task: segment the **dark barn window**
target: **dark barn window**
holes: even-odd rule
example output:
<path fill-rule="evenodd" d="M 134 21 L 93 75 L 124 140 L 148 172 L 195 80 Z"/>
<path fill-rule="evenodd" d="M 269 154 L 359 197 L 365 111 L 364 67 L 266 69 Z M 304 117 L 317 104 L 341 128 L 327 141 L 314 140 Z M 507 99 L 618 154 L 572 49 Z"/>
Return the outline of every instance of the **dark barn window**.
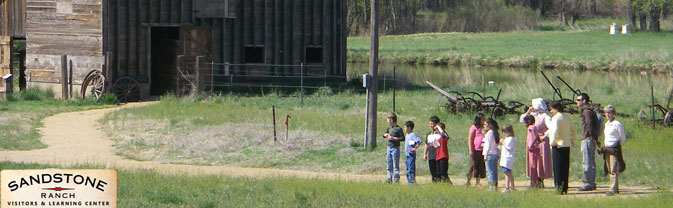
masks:
<path fill-rule="evenodd" d="M 322 63 L 323 61 L 323 48 L 318 46 L 314 46 L 312 47 L 307 47 L 305 53 L 305 62 L 308 63 Z"/>
<path fill-rule="evenodd" d="M 244 50 L 245 52 L 245 62 L 248 63 L 264 63 L 264 57 L 265 59 L 264 47 L 262 46 L 246 46 Z"/>

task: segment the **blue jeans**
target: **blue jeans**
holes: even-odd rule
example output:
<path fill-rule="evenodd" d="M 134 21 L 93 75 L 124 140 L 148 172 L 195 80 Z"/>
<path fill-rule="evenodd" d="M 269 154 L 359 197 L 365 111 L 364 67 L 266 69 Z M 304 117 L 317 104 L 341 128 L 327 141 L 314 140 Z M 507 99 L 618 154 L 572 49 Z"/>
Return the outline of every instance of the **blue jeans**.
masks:
<path fill-rule="evenodd" d="M 393 181 L 393 175 L 394 177 L 394 182 L 399 182 L 400 177 L 399 174 L 399 167 L 400 151 L 399 147 L 387 147 L 386 157 L 387 167 L 387 181 Z"/>
<path fill-rule="evenodd" d="M 595 179 L 596 174 L 595 151 L 595 145 L 591 139 L 584 139 L 581 143 L 581 151 L 583 159 L 582 165 L 583 167 L 583 176 L 582 180 L 585 188 L 596 188 Z"/>
<path fill-rule="evenodd" d="M 405 159 L 406 169 L 406 175 L 409 183 L 415 183 L 415 171 L 416 167 L 415 163 L 416 157 L 416 153 L 410 153 L 410 155 L 407 155 Z"/>
<path fill-rule="evenodd" d="M 487 176 L 489 185 L 495 185 L 497 186 L 498 177 L 497 173 L 498 161 L 498 155 L 494 154 L 489 154 L 487 157 L 486 164 Z"/>

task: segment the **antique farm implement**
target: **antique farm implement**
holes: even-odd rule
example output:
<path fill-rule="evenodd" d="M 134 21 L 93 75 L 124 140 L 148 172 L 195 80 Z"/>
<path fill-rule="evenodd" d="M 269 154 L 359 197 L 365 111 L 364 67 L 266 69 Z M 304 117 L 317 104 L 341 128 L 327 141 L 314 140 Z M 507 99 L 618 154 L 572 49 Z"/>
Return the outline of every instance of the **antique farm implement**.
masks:
<path fill-rule="evenodd" d="M 569 113 L 574 114 L 579 112 L 576 106 L 576 105 L 575 101 L 570 99 L 564 98 L 562 94 L 560 89 L 554 86 L 550 79 L 549 79 L 543 71 L 539 71 L 543 76 L 549 85 L 551 86 L 554 91 L 555 95 L 557 95 L 559 99 L 555 100 L 545 100 L 547 106 L 551 106 L 550 104 L 554 102 L 558 102 L 562 104 L 563 105 L 565 110 L 564 111 Z M 581 93 L 579 90 L 576 90 L 571 87 L 562 79 L 558 76 L 556 77 L 561 80 L 568 87 L 573 91 L 573 94 L 578 95 Z"/>
<path fill-rule="evenodd" d="M 659 104 L 654 103 L 654 99 L 652 94 L 652 105 L 647 105 L 642 107 L 638 114 L 638 119 L 643 122 L 650 123 L 657 123 L 662 124 L 665 126 L 669 126 L 673 125 L 673 109 L 670 108 L 670 103 L 673 93 L 673 87 L 669 93 L 666 105 L 665 107 Z"/>
<path fill-rule="evenodd" d="M 116 95 L 119 102 L 139 101 L 140 97 L 140 87 L 137 81 L 130 77 L 121 77 L 115 80 L 115 81 L 110 88 L 106 82 L 107 78 L 100 70 L 91 70 L 85 77 L 82 83 L 82 86 L 80 91 L 80 95 L 82 99 L 91 96 L 95 97 L 95 100 L 98 101 L 104 92 L 111 91 Z"/>
<path fill-rule="evenodd" d="M 461 112 L 485 112 L 489 113 L 493 116 L 499 117 L 508 114 L 518 114 L 522 113 L 518 109 L 525 105 L 517 101 L 509 101 L 506 106 L 499 98 L 502 90 L 500 89 L 496 97 L 482 95 L 476 92 L 471 92 L 461 93 L 457 91 L 446 91 L 435 85 L 427 81 L 425 82 L 436 91 L 441 94 L 441 96 L 438 102 L 439 107 L 444 109 L 452 113 Z"/>

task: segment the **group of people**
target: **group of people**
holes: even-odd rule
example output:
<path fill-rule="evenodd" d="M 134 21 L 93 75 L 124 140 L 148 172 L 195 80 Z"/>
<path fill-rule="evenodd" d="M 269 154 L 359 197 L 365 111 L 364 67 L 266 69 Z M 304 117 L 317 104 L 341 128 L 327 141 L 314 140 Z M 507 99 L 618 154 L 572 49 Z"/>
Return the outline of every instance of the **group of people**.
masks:
<path fill-rule="evenodd" d="M 525 152 L 526 175 L 530 178 L 530 188 L 544 188 L 544 179 L 553 177 L 555 187 L 560 194 L 567 194 L 570 156 L 570 148 L 574 146 L 576 138 L 576 131 L 570 117 L 564 111 L 562 103 L 552 102 L 549 107 L 542 98 L 532 99 L 532 106 L 520 117 L 520 121 L 527 129 Z M 595 152 L 604 156 L 604 175 L 610 175 L 611 185 L 608 195 L 619 194 L 618 176 L 625 168 L 621 146 L 625 141 L 624 127 L 615 118 L 616 109 L 610 104 L 603 109 L 606 122 L 590 105 L 591 101 L 588 94 L 582 93 L 577 96 L 576 103 L 581 110 L 580 132 L 583 175 L 582 179 L 583 185 L 578 191 L 589 191 L 596 190 L 596 169 Z M 386 157 L 387 165 L 387 182 L 399 182 L 400 145 L 404 143 L 404 149 L 408 183 L 415 184 L 416 150 L 423 146 L 423 160 L 427 160 L 432 182 L 441 182 L 452 183 L 448 174 L 448 162 L 449 156 L 447 146 L 449 138 L 445 126 L 436 115 L 427 120 L 430 130 L 423 141 L 414 131 L 414 124 L 411 120 L 404 123 L 404 130 L 397 123 L 397 115 L 391 112 L 386 119 L 389 125 L 382 137 L 388 140 Z M 473 177 L 476 187 L 481 187 L 480 180 L 487 177 L 489 189 L 495 190 L 498 185 L 498 166 L 502 169 L 506 182 L 503 192 L 509 192 L 515 189 L 512 171 L 515 158 L 515 137 L 512 125 L 504 125 L 501 131 L 497 121 L 482 114 L 478 113 L 469 129 L 467 138 L 469 161 L 466 186 L 470 186 Z M 600 136 L 605 138 L 601 148 Z"/>

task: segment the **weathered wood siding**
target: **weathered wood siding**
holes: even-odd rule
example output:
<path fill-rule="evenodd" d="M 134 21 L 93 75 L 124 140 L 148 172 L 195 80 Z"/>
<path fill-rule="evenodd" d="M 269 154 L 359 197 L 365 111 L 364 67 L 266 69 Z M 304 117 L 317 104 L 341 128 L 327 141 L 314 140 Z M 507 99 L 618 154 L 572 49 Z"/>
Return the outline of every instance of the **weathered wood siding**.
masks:
<path fill-rule="evenodd" d="M 103 59 L 102 46 L 102 0 L 26 0 L 26 74 L 30 82 L 60 82 L 61 55 L 68 55 L 68 59 L 73 62 L 73 82 L 81 82 L 88 71 L 102 68 Z"/>
<path fill-rule="evenodd" d="M 256 64 L 297 65 L 301 63 L 325 66 L 320 68 L 308 68 L 306 73 L 333 76 L 345 76 L 345 51 L 346 45 L 345 22 L 345 1 L 339 0 L 25 0 L 26 20 L 25 29 L 27 46 L 26 57 L 27 74 L 29 81 L 55 83 L 60 81 L 60 55 L 68 55 L 73 62 L 75 83 L 80 82 L 88 71 L 102 68 L 104 52 L 111 52 L 110 71 L 109 79 L 114 80 L 121 77 L 133 77 L 141 83 L 144 96 L 152 78 L 152 28 L 165 27 L 175 27 L 184 32 L 205 31 L 211 34 L 207 40 L 212 47 L 207 47 L 207 60 L 222 63 L 244 64 L 250 62 L 250 54 L 245 50 L 259 50 L 263 57 L 253 57 Z M 299 68 L 278 68 L 268 67 L 256 70 L 265 70 L 265 74 L 298 75 Z M 177 55 L 183 55 L 190 44 L 183 40 L 184 35 L 177 35 L 181 38 Z M 235 67 L 233 73 L 242 74 L 251 73 L 248 69 Z M 307 54 L 319 54 L 320 58 L 312 57 L 318 63 L 308 63 Z M 214 73 L 224 73 L 224 67 L 217 67 Z"/>
<path fill-rule="evenodd" d="M 345 22 L 345 1 L 339 0 L 169 0 L 119 0 L 104 2 L 104 42 L 103 50 L 112 52 L 111 71 L 114 78 L 127 76 L 132 77 L 143 83 L 150 82 L 151 60 L 151 36 L 153 27 L 203 27 L 211 31 L 213 50 L 210 59 L 217 63 L 245 64 L 245 47 L 262 47 L 264 51 L 263 64 L 296 65 L 306 61 L 306 47 L 318 48 L 322 53 L 322 63 L 311 63 L 324 65 L 325 69 L 315 69 L 315 73 L 340 76 L 345 76 L 345 49 L 346 45 Z M 297 74 L 300 68 L 269 68 L 270 71 L 283 75 Z M 218 13 L 211 8 L 221 8 L 223 12 Z M 216 73 L 224 73 L 224 69 L 220 68 Z M 245 70 L 238 70 L 234 73 L 245 73 Z"/>
<path fill-rule="evenodd" d="M 25 0 L 0 0 L 0 36 L 24 37 L 25 35 L 24 25 L 25 21 Z"/>
<path fill-rule="evenodd" d="M 6 74 L 10 73 L 10 59 L 11 55 L 10 38 L 9 36 L 0 36 L 0 77 L 5 75 Z M 0 83 L 0 91 L 4 91 L 4 87 L 3 83 Z"/>

